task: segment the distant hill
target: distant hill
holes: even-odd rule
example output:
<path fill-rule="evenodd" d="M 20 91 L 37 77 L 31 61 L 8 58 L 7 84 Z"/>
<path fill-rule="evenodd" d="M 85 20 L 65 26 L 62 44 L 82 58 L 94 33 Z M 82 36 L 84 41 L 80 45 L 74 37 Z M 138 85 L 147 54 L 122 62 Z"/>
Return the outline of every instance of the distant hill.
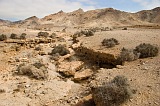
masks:
<path fill-rule="evenodd" d="M 0 19 L 0 26 L 6 26 L 10 24 L 11 22 L 12 21 L 4 20 Z"/>
<path fill-rule="evenodd" d="M 33 28 L 43 26 L 53 27 L 54 26 L 71 26 L 69 27 L 76 26 L 97 27 L 98 26 L 123 26 L 142 25 L 160 25 L 160 7 L 158 7 L 151 10 L 143 10 L 135 13 L 131 13 L 118 10 L 111 8 L 99 9 L 87 11 L 85 12 L 81 9 L 76 10 L 72 12 L 66 13 L 62 11 L 60 11 L 57 13 L 48 15 L 41 19 L 40 19 L 35 16 L 33 16 L 24 20 L 15 22 L 11 24 L 20 27 L 24 27 Z M 0 21 L 0 23 L 4 23 L 2 22 Z"/>

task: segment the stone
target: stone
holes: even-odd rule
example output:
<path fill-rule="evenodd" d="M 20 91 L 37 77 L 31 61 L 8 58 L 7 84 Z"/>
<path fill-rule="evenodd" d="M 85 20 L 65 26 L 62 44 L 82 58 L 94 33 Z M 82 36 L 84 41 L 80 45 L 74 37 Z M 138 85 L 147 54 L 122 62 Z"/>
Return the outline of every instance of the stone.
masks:
<path fill-rule="evenodd" d="M 82 68 L 84 63 L 81 61 L 73 61 L 71 62 L 61 62 L 61 64 L 59 66 L 58 71 L 62 73 L 66 76 L 74 76 L 75 72 L 81 69 Z"/>
<path fill-rule="evenodd" d="M 76 72 L 74 76 L 74 80 L 77 81 L 83 80 L 88 78 L 92 76 L 93 72 L 91 69 L 87 69 L 85 70 L 80 72 Z"/>

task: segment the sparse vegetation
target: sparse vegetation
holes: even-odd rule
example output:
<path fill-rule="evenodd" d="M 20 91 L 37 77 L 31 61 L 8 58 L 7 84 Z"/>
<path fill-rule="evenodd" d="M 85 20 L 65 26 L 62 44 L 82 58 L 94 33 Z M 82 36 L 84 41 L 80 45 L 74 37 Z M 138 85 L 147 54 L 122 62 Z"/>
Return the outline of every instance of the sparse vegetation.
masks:
<path fill-rule="evenodd" d="M 38 35 L 38 37 L 42 37 L 46 38 L 50 35 L 49 34 L 48 32 L 39 32 Z"/>
<path fill-rule="evenodd" d="M 94 34 L 94 32 L 90 30 L 85 30 L 80 32 L 83 33 L 85 35 L 87 36 L 85 37 L 93 36 Z"/>
<path fill-rule="evenodd" d="M 136 47 L 134 50 L 135 51 L 139 53 L 140 53 L 140 58 L 154 57 L 158 55 L 159 49 L 159 48 L 155 46 L 150 44 L 143 43 L 137 46 Z"/>
<path fill-rule="evenodd" d="M 118 40 L 114 38 L 109 38 L 111 39 L 105 39 L 102 41 L 102 45 L 107 47 L 110 48 L 116 46 L 114 45 L 119 45 L 119 44 Z"/>
<path fill-rule="evenodd" d="M 79 32 L 77 32 L 73 35 L 79 37 L 83 35 L 87 36 L 85 37 L 93 36 L 94 34 L 95 33 L 91 30 L 82 30 Z"/>
<path fill-rule="evenodd" d="M 10 47 L 11 50 L 16 51 L 20 51 L 21 47 L 20 45 L 14 45 Z"/>
<path fill-rule="evenodd" d="M 76 37 L 84 36 L 83 35 L 82 31 L 78 32 L 80 31 L 78 31 L 76 32 L 75 32 L 73 36 Z"/>
<path fill-rule="evenodd" d="M 4 89 L 0 89 L 0 94 L 3 93 L 5 93 L 5 90 Z"/>
<path fill-rule="evenodd" d="M 56 33 L 52 33 L 50 36 L 50 38 L 54 39 L 55 37 L 56 39 L 57 34 Z"/>
<path fill-rule="evenodd" d="M 2 41 L 7 40 L 7 36 L 3 34 L 1 35 L 0 36 L 0 41 Z"/>
<path fill-rule="evenodd" d="M 55 53 L 57 54 L 51 54 L 53 55 L 49 58 L 52 60 L 58 61 L 60 56 L 59 53 Z"/>
<path fill-rule="evenodd" d="M 48 75 L 47 68 L 43 65 L 39 63 L 35 63 L 33 64 L 25 65 L 27 64 L 21 64 L 17 67 L 17 71 L 16 69 L 18 75 L 23 75 L 28 76 L 32 78 L 39 79 L 46 79 Z"/>
<path fill-rule="evenodd" d="M 70 53 L 70 51 L 63 45 L 59 45 L 55 47 L 54 48 L 51 53 L 51 55 L 58 53 L 59 55 L 63 56 Z"/>
<path fill-rule="evenodd" d="M 140 54 L 133 50 L 129 50 L 129 49 L 122 48 L 121 52 L 117 60 L 122 63 L 125 61 L 132 61 L 138 59 Z"/>
<path fill-rule="evenodd" d="M 41 51 L 43 48 L 40 46 L 36 46 L 35 49 L 37 51 Z"/>
<path fill-rule="evenodd" d="M 20 39 L 24 39 L 22 40 L 26 39 L 26 35 L 28 35 L 26 33 L 22 33 L 20 36 Z"/>
<path fill-rule="evenodd" d="M 130 88 L 126 77 L 122 76 L 116 76 L 112 81 L 108 83 L 104 83 L 103 85 L 93 88 L 92 89 L 92 93 L 94 101 L 96 105 L 97 106 L 118 106 L 127 101 L 131 98 L 132 94 L 132 90 Z"/>
<path fill-rule="evenodd" d="M 77 36 L 79 35 L 73 35 L 72 37 L 73 43 L 76 43 L 80 41 L 76 39 L 79 37 Z"/>
<path fill-rule="evenodd" d="M 13 33 L 12 33 L 10 37 L 12 39 L 18 39 L 18 35 Z"/>

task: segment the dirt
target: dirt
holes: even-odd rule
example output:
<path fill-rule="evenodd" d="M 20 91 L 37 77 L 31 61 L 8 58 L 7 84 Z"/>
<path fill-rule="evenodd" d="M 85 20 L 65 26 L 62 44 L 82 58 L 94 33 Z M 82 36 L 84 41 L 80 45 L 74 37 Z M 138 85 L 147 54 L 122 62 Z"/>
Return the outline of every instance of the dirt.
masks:
<path fill-rule="evenodd" d="M 82 101 L 87 100 L 91 100 L 85 98 L 92 98 L 91 93 L 91 89 L 90 87 L 104 80 L 107 82 L 111 81 L 115 76 L 119 75 L 123 75 L 127 77 L 132 88 L 134 89 L 135 93 L 131 99 L 127 102 L 121 106 L 160 106 L 160 91 L 159 93 L 160 85 L 160 52 L 157 57 L 153 57 L 127 62 L 123 65 L 118 65 L 109 69 L 105 68 L 101 68 L 95 65 L 86 62 L 80 59 L 76 60 L 77 59 L 68 60 L 69 57 L 75 55 L 75 53 L 71 46 L 72 46 L 72 39 L 71 35 L 78 29 L 70 29 L 65 32 L 61 32 L 62 27 L 58 29 L 57 26 L 55 29 L 61 31 L 59 33 L 54 30 L 48 31 L 50 33 L 55 32 L 60 37 L 65 39 L 61 40 L 57 40 L 60 38 L 56 38 L 55 42 L 36 44 L 32 46 L 29 44 L 25 46 L 21 46 L 18 51 L 12 49 L 9 47 L 17 45 L 16 43 L 5 43 L 4 41 L 0 42 L 0 92 L 0 101 L 0 106 L 75 106 Z M 83 36 L 78 38 L 80 42 L 86 47 L 91 48 L 98 51 L 111 54 L 117 56 L 119 55 L 120 51 L 123 47 L 127 48 L 132 49 L 141 43 L 148 43 L 156 45 L 160 48 L 160 34 L 160 29 L 134 28 L 128 28 L 128 30 L 116 29 L 109 31 L 104 31 L 96 32 L 94 36 L 88 37 Z M 29 77 L 25 75 L 18 75 L 15 73 L 18 65 L 22 63 L 27 64 L 32 64 L 38 61 L 42 62 L 47 68 L 49 75 L 47 79 L 43 80 L 39 80 Z M 19 28 L 1 27 L 0 32 L 5 34 L 9 37 L 10 33 L 15 33 L 19 34 L 24 33 L 28 34 L 27 39 L 35 39 L 37 35 L 40 31 L 38 30 Z M 70 54 L 64 56 L 60 56 L 60 59 L 58 61 L 50 58 L 49 54 L 52 50 L 57 44 L 62 44 L 66 46 L 70 50 Z M 63 65 L 63 70 L 67 70 L 68 67 L 73 70 L 72 66 L 77 67 L 77 61 L 84 64 L 80 69 L 75 68 L 74 73 L 71 77 L 66 77 L 59 73 L 58 69 L 58 65 Z M 106 38 L 114 38 L 118 40 L 120 44 L 112 48 L 106 48 L 100 44 Z M 41 45 L 41 50 L 37 52 L 34 48 Z M 42 52 L 45 51 L 45 54 L 39 54 L 40 51 Z M 82 103 L 81 106 L 89 106 Z M 78 82 L 73 79 L 77 77 Z M 64 66 L 69 64 L 71 66 Z"/>

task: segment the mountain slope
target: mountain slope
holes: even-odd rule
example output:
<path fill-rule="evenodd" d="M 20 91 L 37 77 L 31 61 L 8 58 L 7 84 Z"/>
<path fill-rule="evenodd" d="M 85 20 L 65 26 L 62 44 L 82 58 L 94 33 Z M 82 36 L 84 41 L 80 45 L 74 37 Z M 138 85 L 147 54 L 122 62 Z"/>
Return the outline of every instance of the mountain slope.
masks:
<path fill-rule="evenodd" d="M 160 24 L 160 7 L 157 7 L 157 8 L 150 10 L 145 10 L 135 13 L 130 13 L 117 10 L 116 10 L 112 8 L 108 8 L 102 9 L 92 10 L 85 12 L 81 9 L 79 9 L 75 11 L 69 13 L 65 13 L 62 11 L 55 14 L 49 15 L 41 19 L 41 22 L 46 23 L 51 23 L 57 26 L 71 26 L 75 25 L 94 26 L 99 25 L 104 26 L 109 25 L 113 26 L 118 25 L 118 26 L 125 25 L 139 25 L 152 24 Z"/>
<path fill-rule="evenodd" d="M 59 26 L 70 26 L 68 27 L 78 26 L 95 27 L 99 26 L 103 27 L 104 26 L 121 26 L 140 25 L 160 25 L 160 7 L 158 7 L 151 10 L 143 10 L 135 13 L 131 13 L 118 10 L 111 8 L 99 9 L 87 11 L 85 12 L 81 9 L 76 10 L 72 12 L 66 13 L 62 11 L 62 10 L 57 13 L 48 15 L 41 19 L 40 19 L 35 16 L 28 18 L 24 20 L 12 23 L 12 25 L 15 25 L 19 27 L 35 28 L 36 27 L 44 27 L 50 26 L 48 27 Z"/>

